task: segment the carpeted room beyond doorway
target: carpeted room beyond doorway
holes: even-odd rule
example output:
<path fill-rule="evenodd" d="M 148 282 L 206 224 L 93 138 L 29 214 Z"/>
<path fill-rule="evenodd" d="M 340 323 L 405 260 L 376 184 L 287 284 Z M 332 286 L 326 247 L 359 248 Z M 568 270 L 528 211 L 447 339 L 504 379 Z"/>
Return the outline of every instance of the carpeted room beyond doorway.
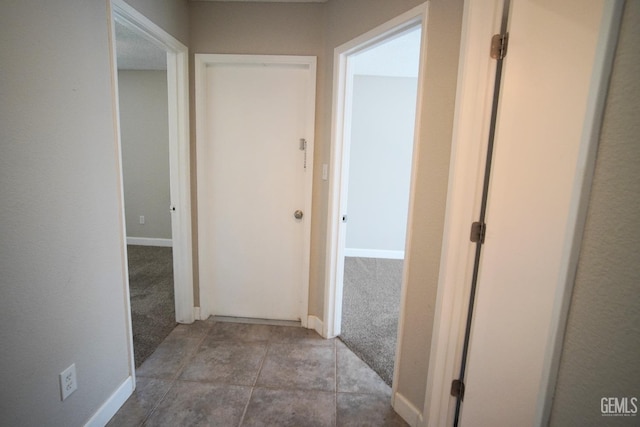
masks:
<path fill-rule="evenodd" d="M 404 260 L 372 258 L 345 257 L 342 316 L 342 324 L 340 338 L 352 351 L 372 368 L 388 385 L 392 384 L 397 336 L 401 287 Z"/>
<path fill-rule="evenodd" d="M 129 287 L 130 291 L 135 367 L 139 367 L 155 350 L 176 326 L 175 314 L 172 247 L 161 247 L 128 245 Z"/>

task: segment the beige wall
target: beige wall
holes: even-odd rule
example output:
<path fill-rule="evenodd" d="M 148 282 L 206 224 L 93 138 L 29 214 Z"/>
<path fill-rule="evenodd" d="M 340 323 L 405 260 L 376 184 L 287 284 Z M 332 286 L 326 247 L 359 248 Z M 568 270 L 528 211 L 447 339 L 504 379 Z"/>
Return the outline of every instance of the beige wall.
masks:
<path fill-rule="evenodd" d="M 330 151 L 331 104 L 333 79 L 333 54 L 336 47 L 421 4 L 419 0 L 388 1 L 384 0 L 330 0 L 325 4 L 297 4 L 214 2 L 191 2 L 190 7 L 190 45 L 192 53 L 281 54 L 318 55 L 318 84 L 317 89 L 315 167 L 313 194 L 313 211 L 309 313 L 322 319 L 324 311 L 325 269 L 328 186 L 320 177 L 322 163 L 329 163 Z M 457 72 L 463 0 L 431 0 L 429 15 L 425 99 L 421 121 L 424 131 L 421 137 L 416 196 L 411 227 L 413 242 L 410 253 L 409 274 L 402 353 L 398 391 L 420 409 L 424 400 L 444 218 Z M 192 138 L 194 134 L 193 86 L 192 82 Z M 195 150 L 192 150 L 192 165 L 195 165 Z M 195 186 L 191 197 L 196 197 Z M 192 178 L 195 184 L 195 169 Z"/>
<path fill-rule="evenodd" d="M 0 195 L 4 201 L 0 206 L 0 364 L 0 425 L 23 426 L 82 426 L 107 400 L 129 375 L 129 341 L 125 309 L 126 301 L 119 179 L 114 119 L 106 1 L 69 0 L 62 2 L 40 1 L 4 1 L 0 15 L 0 145 Z M 73 362 L 77 366 L 78 390 L 64 401 L 60 401 L 58 375 Z"/>
<path fill-rule="evenodd" d="M 118 72 L 121 135 L 122 148 L 126 227 L 127 237 L 135 237 L 172 239 L 171 227 L 169 173 L 169 145 L 168 122 L 167 71 L 146 71 L 123 70 Z M 140 215 L 145 216 L 145 224 L 139 224 Z"/>
<path fill-rule="evenodd" d="M 640 37 L 640 2 L 627 1 L 605 111 L 587 217 L 569 316 L 550 425 L 557 426 L 577 425 L 584 426 L 617 425 L 624 426 L 637 425 L 639 417 L 601 417 L 600 398 L 605 397 L 640 397 L 640 365 L 638 361 L 640 353 L 640 229 L 640 144 L 637 139 L 640 134 Z"/>

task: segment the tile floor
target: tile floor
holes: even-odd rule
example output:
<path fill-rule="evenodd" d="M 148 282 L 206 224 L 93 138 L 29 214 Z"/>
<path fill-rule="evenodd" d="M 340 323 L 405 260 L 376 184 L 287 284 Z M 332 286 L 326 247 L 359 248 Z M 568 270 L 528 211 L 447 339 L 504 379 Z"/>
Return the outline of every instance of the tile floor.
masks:
<path fill-rule="evenodd" d="M 390 407 L 391 390 L 372 370 L 337 339 L 325 340 L 313 331 L 298 327 L 222 322 L 210 319 L 189 325 L 178 325 L 152 355 L 136 370 L 137 389 L 107 426 L 394 426 L 408 425 Z"/>

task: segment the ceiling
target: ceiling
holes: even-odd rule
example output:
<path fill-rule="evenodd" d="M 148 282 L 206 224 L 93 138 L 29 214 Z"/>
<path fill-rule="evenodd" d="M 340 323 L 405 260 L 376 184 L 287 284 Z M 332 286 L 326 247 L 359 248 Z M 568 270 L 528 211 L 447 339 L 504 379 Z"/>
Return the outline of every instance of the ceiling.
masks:
<path fill-rule="evenodd" d="M 145 38 L 138 32 L 122 24 L 116 20 L 115 23 L 117 64 L 119 70 L 166 70 L 166 52 Z"/>
<path fill-rule="evenodd" d="M 192 1 L 212 1 L 233 2 L 233 1 L 240 2 L 267 2 L 288 3 L 315 3 L 313 2 L 322 3 L 329 1 L 327 0 L 189 0 Z"/>
<path fill-rule="evenodd" d="M 138 32 L 124 25 L 116 20 L 115 24 L 116 36 L 116 42 L 117 64 L 119 70 L 166 70 L 166 53 L 165 51 L 146 39 Z M 324 3 L 328 0 L 190 0 L 193 1 L 212 1 L 235 2 L 267 2 L 290 3 Z"/>

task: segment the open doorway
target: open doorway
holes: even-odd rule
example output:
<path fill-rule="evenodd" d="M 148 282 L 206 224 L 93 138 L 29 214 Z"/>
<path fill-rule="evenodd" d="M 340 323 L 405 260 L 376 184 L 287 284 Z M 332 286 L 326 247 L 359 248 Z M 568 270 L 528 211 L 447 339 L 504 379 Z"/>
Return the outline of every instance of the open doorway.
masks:
<path fill-rule="evenodd" d="M 347 210 L 343 284 L 342 324 L 340 339 L 366 362 L 391 386 L 392 382 L 397 335 L 410 188 L 420 47 L 421 27 L 416 26 L 363 52 L 348 56 L 347 72 L 347 97 L 351 97 L 350 133 L 344 142 L 348 145 Z"/>
<path fill-rule="evenodd" d="M 332 175 L 329 216 L 327 301 L 324 330 L 326 336 L 338 336 L 386 382 L 392 385 L 405 269 L 406 234 L 412 187 L 417 106 L 423 27 L 426 20 L 426 8 L 418 7 L 336 49 L 335 63 L 334 108 L 331 171 Z"/>
<path fill-rule="evenodd" d="M 187 48 L 124 2 L 112 0 L 113 30 L 112 43 L 115 55 L 115 73 L 122 177 L 123 213 L 127 239 L 128 276 L 132 325 L 133 360 L 136 368 L 148 357 L 175 326 L 176 322 L 190 323 L 194 320 L 190 204 L 187 81 Z"/>
<path fill-rule="evenodd" d="M 141 34 L 115 19 L 122 166 L 129 277 L 129 288 L 131 309 L 135 366 L 139 366 L 157 347 L 176 325 L 174 290 L 170 194 L 168 112 L 166 52 L 145 39 Z"/>

